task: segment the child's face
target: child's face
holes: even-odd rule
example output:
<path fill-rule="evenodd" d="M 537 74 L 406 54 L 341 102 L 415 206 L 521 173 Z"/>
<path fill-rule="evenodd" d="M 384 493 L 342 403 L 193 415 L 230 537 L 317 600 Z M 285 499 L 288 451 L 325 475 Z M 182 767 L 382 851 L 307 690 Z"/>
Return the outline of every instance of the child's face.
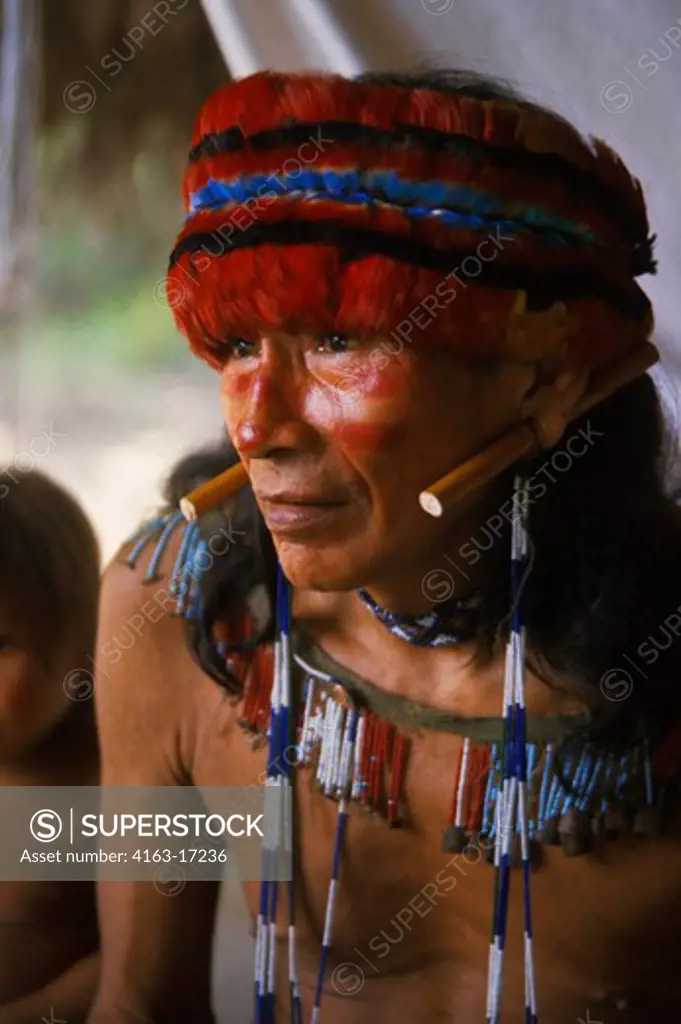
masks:
<path fill-rule="evenodd" d="M 64 660 L 56 650 L 47 651 L 37 634 L 30 637 L 30 617 L 18 615 L 0 602 L 0 760 L 4 761 L 23 755 L 45 737 L 67 708 L 69 700 L 62 684 L 61 662 Z"/>

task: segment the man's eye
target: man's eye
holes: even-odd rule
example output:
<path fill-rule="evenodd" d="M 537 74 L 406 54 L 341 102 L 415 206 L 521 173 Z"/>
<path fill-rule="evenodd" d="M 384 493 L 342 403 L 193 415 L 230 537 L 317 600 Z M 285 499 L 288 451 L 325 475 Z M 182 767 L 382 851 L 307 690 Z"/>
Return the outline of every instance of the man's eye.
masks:
<path fill-rule="evenodd" d="M 225 340 L 226 357 L 245 358 L 253 354 L 255 350 L 255 343 L 246 339 L 239 337 L 230 337 Z"/>
<path fill-rule="evenodd" d="M 353 341 L 350 335 L 335 333 L 323 337 L 319 340 L 318 347 L 318 351 L 323 351 L 337 353 L 342 353 L 351 349 Z"/>

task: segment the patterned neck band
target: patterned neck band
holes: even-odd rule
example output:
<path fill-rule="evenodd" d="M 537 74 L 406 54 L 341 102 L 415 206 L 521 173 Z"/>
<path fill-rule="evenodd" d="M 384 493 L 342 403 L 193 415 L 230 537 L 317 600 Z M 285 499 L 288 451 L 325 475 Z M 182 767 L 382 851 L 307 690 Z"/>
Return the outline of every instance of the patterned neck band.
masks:
<path fill-rule="evenodd" d="M 399 615 L 382 608 L 365 589 L 360 589 L 355 592 L 365 606 L 393 635 L 414 646 L 427 647 L 454 646 L 472 639 L 477 633 L 481 600 L 479 594 L 466 599 L 450 599 L 441 605 L 420 616 Z"/>

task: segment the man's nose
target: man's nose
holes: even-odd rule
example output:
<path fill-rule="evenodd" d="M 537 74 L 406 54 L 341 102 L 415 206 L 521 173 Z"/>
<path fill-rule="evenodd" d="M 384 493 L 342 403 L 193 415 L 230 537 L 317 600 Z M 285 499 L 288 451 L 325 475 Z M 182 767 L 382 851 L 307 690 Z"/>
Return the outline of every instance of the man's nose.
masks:
<path fill-rule="evenodd" d="M 279 361 L 262 360 L 250 388 L 239 420 L 235 428 L 233 440 L 242 458 L 256 459 L 269 457 L 275 452 L 303 450 L 308 445 L 312 429 L 303 419 L 301 413 L 303 406 L 300 391 L 303 385 L 291 368 L 282 366 Z"/>

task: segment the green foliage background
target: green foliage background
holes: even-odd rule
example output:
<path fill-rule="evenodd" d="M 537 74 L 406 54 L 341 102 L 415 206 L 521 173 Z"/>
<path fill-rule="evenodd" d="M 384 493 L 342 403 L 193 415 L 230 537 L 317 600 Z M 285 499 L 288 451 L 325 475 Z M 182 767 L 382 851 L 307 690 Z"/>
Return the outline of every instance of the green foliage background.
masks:
<path fill-rule="evenodd" d="M 147 34 L 115 79 L 107 80 L 101 66 L 106 55 L 131 53 L 127 33 L 155 9 L 151 0 L 101 0 L 88 5 L 79 0 L 46 0 L 43 9 L 43 108 L 38 157 L 38 195 L 31 232 L 34 240 L 30 294 L 22 334 L 30 339 L 32 353 L 46 369 L 53 362 L 63 367 L 95 365 L 115 372 L 187 368 L 187 349 L 158 298 L 172 244 L 184 218 L 179 191 L 194 119 L 205 97 L 228 78 L 199 1 L 188 0 L 156 35 Z M 81 114 L 70 111 L 63 99 L 70 83 L 82 80 L 96 86 L 96 101 L 91 110 Z"/>

